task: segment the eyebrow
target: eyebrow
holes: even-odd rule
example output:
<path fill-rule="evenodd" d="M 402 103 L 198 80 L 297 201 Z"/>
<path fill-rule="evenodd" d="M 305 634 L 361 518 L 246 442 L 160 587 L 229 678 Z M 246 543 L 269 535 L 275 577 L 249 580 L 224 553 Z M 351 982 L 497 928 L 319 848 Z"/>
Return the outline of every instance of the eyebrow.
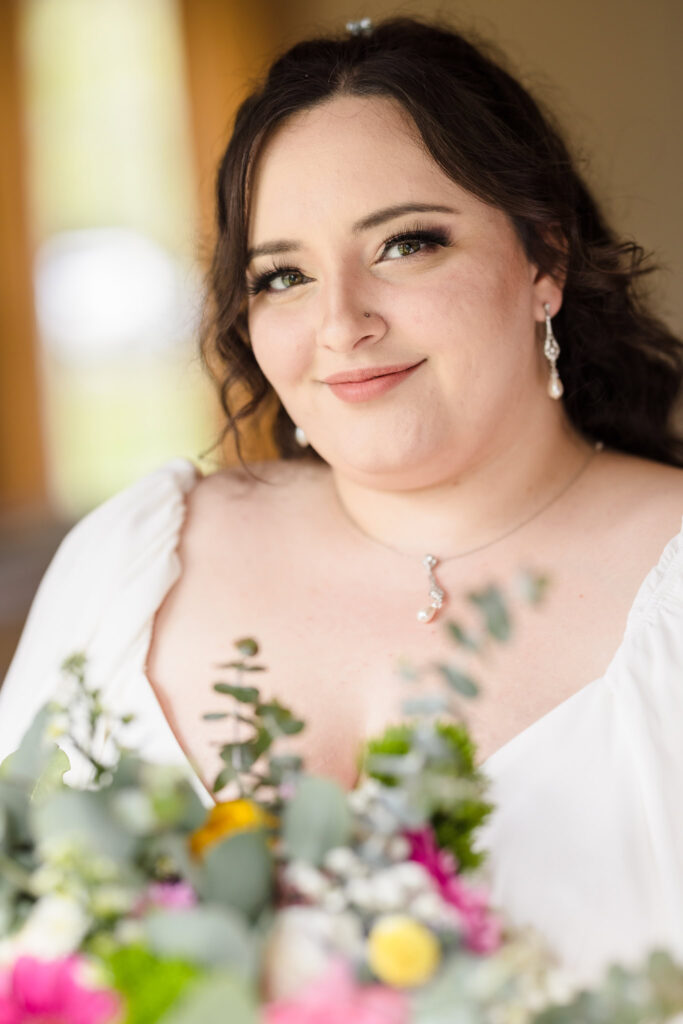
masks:
<path fill-rule="evenodd" d="M 380 209 L 355 222 L 351 229 L 354 235 L 378 226 L 397 217 L 410 213 L 437 213 L 458 214 L 459 211 L 451 207 L 426 203 L 419 203 L 414 202 L 394 205 Z M 247 253 L 247 264 L 251 263 L 257 256 L 272 255 L 299 251 L 302 247 L 300 241 L 284 239 L 265 243 L 249 249 Z"/>

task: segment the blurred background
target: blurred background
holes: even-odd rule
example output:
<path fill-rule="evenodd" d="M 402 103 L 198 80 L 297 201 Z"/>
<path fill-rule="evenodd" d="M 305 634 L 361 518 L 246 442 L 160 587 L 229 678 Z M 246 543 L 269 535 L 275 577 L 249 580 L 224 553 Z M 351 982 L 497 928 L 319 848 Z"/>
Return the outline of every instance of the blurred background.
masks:
<path fill-rule="evenodd" d="M 228 445 L 211 449 L 222 426 L 218 406 L 197 356 L 197 329 L 202 299 L 202 278 L 211 246 L 213 177 L 237 105 L 275 53 L 302 36 L 321 30 L 342 30 L 348 20 L 397 14 L 437 15 L 498 45 L 524 83 L 554 111 L 577 152 L 584 172 L 617 228 L 654 252 L 663 269 L 651 283 L 658 310 L 674 329 L 683 330 L 683 215 L 680 197 L 683 139 L 680 128 L 682 0 L 481 0 L 398 4 L 369 0 L 361 5 L 344 0 L 0 0 L 0 473 L 0 679 L 8 665 L 37 584 L 61 537 L 73 522 L 111 494 L 174 455 L 189 457 L 206 473 L 235 458 Z M 249 454 L 268 454 L 255 437 Z"/>

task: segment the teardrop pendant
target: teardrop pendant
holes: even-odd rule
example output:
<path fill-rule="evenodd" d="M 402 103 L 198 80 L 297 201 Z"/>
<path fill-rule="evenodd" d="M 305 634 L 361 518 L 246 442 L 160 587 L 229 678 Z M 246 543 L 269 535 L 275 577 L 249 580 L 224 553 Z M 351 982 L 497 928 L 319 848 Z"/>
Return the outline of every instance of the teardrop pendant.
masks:
<path fill-rule="evenodd" d="M 552 398 L 556 400 L 562 397 L 564 390 L 562 382 L 556 369 L 553 366 L 548 383 L 548 395 Z"/>
<path fill-rule="evenodd" d="M 417 614 L 417 620 L 422 624 L 426 624 L 432 621 L 436 616 L 444 604 L 445 592 L 439 585 L 434 574 L 434 570 L 438 564 L 438 559 L 430 553 L 423 557 L 422 563 L 427 572 L 430 586 L 428 594 L 431 603 L 426 607 L 419 610 Z"/>

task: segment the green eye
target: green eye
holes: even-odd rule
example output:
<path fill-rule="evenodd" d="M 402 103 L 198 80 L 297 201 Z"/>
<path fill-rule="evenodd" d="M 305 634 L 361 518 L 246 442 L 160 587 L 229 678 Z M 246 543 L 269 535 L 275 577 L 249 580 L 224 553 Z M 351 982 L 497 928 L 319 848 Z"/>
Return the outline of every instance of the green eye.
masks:
<path fill-rule="evenodd" d="M 303 275 L 298 271 L 291 270 L 281 273 L 271 279 L 270 286 L 273 291 L 281 291 L 286 290 L 295 285 L 302 283 Z"/>

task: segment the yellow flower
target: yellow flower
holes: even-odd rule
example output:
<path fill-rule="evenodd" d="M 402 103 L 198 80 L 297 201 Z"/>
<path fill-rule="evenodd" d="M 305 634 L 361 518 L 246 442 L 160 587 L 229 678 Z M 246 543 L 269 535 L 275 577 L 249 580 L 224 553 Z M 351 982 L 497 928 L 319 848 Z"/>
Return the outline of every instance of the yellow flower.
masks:
<path fill-rule="evenodd" d="M 368 939 L 368 953 L 369 963 L 376 976 L 386 984 L 399 988 L 420 986 L 429 981 L 437 970 L 441 956 L 440 945 L 433 933 L 415 919 L 403 914 L 391 914 L 379 918 L 371 929 Z"/>
<path fill-rule="evenodd" d="M 190 850 L 193 856 L 200 858 L 206 849 L 237 832 L 273 827 L 277 826 L 277 819 L 265 811 L 258 805 L 247 799 L 236 799 L 230 801 L 217 803 L 211 810 L 204 824 L 191 834 L 189 842 Z"/>

